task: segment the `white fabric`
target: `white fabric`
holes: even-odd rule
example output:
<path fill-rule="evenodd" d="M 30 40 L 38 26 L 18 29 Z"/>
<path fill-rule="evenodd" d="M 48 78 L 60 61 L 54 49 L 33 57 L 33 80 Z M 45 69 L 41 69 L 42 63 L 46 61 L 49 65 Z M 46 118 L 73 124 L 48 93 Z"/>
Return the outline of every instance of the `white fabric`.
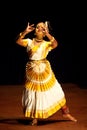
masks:
<path fill-rule="evenodd" d="M 64 93 L 59 83 L 56 81 L 55 85 L 50 90 L 41 92 L 37 92 L 29 90 L 28 89 L 24 90 L 22 100 L 22 104 L 23 106 L 27 106 L 26 110 L 33 109 L 34 108 L 35 109 L 34 105 L 36 105 L 36 109 L 39 110 L 43 110 L 48 108 L 59 101 L 64 98 Z"/>

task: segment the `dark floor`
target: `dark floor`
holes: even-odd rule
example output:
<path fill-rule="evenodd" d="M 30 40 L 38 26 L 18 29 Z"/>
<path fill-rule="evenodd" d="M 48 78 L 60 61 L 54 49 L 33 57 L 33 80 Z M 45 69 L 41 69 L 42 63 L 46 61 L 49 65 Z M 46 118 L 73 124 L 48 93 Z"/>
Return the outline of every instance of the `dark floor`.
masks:
<path fill-rule="evenodd" d="M 62 84 L 62 87 L 65 92 L 67 101 L 67 103 L 73 116 L 75 116 L 76 117 L 78 121 L 76 123 L 68 120 L 66 120 L 63 118 L 60 110 L 51 117 L 45 120 L 39 120 L 38 125 L 39 126 L 31 126 L 30 124 L 30 120 L 24 118 L 23 111 L 22 113 L 21 99 L 23 87 L 23 85 L 1 85 L 0 88 L 0 130 L 33 130 L 39 129 L 38 130 L 74 130 L 87 130 L 87 89 L 83 89 L 79 87 L 79 86 L 75 84 L 68 83 L 66 84 Z"/>

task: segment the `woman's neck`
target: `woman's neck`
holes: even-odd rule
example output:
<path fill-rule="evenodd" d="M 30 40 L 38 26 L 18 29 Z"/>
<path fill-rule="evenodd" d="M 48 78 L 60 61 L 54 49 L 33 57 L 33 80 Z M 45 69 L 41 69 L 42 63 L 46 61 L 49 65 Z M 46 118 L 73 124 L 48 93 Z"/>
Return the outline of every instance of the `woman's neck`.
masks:
<path fill-rule="evenodd" d="M 42 42 L 44 40 L 41 38 L 35 38 L 35 41 L 38 42 Z"/>

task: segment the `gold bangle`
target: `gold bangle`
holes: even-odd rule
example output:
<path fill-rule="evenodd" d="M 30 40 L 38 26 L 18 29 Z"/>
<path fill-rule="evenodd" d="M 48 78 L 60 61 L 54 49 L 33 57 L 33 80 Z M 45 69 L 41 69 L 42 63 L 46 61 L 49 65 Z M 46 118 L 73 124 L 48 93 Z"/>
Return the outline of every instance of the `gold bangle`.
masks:
<path fill-rule="evenodd" d="M 54 41 L 54 37 L 51 37 L 53 38 L 49 41 L 53 42 Z"/>
<path fill-rule="evenodd" d="M 22 38 L 24 38 L 24 36 L 22 32 L 18 35 Z"/>

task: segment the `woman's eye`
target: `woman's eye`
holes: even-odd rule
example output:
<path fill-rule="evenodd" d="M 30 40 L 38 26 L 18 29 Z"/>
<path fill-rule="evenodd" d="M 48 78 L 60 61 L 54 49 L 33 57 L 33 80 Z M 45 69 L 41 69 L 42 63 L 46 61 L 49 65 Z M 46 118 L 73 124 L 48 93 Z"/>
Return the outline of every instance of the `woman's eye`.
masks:
<path fill-rule="evenodd" d="M 45 29 L 41 29 L 44 31 L 45 31 Z"/>

